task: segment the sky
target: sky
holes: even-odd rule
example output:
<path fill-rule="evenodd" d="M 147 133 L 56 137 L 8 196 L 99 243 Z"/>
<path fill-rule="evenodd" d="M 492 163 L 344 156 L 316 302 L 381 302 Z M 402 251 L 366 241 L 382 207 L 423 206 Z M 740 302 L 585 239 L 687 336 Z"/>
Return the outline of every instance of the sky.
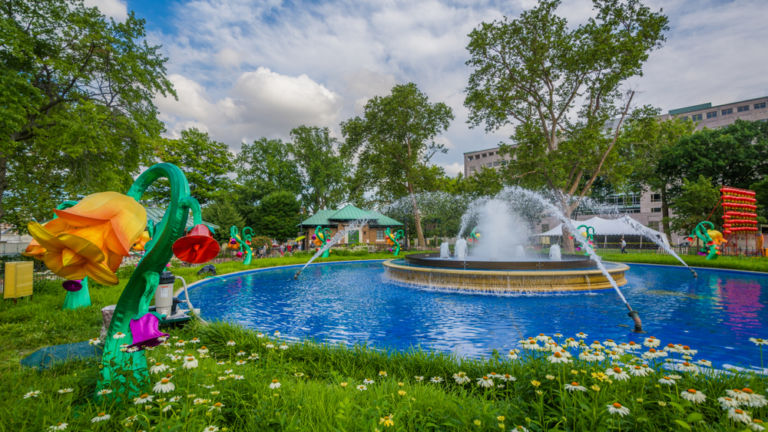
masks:
<path fill-rule="evenodd" d="M 340 139 L 340 123 L 362 113 L 366 101 L 373 96 L 387 96 L 394 85 L 412 82 L 434 102 L 444 102 L 452 108 L 456 119 L 438 139 L 449 151 L 432 159 L 452 176 L 463 171 L 463 153 L 493 147 L 507 140 L 510 130 L 487 133 L 483 127 L 470 128 L 463 102 L 470 69 L 466 66 L 468 35 L 478 25 L 506 16 L 512 18 L 538 3 L 534 0 L 402 0 L 338 0 L 320 1 L 240 0 L 85 0 L 86 5 L 99 7 L 105 15 L 123 21 L 131 10 L 146 21 L 148 43 L 162 46 L 161 51 L 167 58 L 167 72 L 179 98 L 155 98 L 168 137 L 179 137 L 180 131 L 194 126 L 238 152 L 242 142 L 251 142 L 262 137 L 287 139 L 292 128 L 302 125 L 327 127 Z M 709 102 L 715 105 L 768 95 L 768 25 L 768 0 L 645 0 L 655 10 L 662 9 L 671 21 L 665 46 L 653 52 L 643 68 L 643 76 L 630 79 L 625 87 L 636 91 L 634 105 L 652 105 L 666 110 Z M 574 26 L 591 16 L 591 0 L 564 0 L 558 11 Z"/>

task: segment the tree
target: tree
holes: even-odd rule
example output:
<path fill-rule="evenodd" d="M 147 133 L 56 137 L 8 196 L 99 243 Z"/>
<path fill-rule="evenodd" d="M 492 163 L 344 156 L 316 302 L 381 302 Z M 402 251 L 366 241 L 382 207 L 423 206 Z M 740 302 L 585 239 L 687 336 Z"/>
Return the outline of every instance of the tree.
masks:
<path fill-rule="evenodd" d="M 240 228 L 246 226 L 245 221 L 230 201 L 226 200 L 218 200 L 202 209 L 202 216 L 205 221 L 218 225 L 220 228 L 215 231 L 214 236 L 219 242 L 228 240 L 230 234 L 229 230 L 231 226 L 236 226 Z"/>
<path fill-rule="evenodd" d="M 289 146 L 289 152 L 295 161 L 299 171 L 302 184 L 301 200 L 304 207 L 308 213 L 315 213 L 319 210 L 338 206 L 344 200 L 346 189 L 344 180 L 347 169 L 344 159 L 340 155 L 338 141 L 331 137 L 328 128 L 301 126 L 291 131 L 292 142 Z"/>
<path fill-rule="evenodd" d="M 297 226 L 300 221 L 300 204 L 293 193 L 286 191 L 276 191 L 264 197 L 259 204 L 257 209 L 258 219 L 254 225 L 254 229 L 257 234 L 268 236 L 281 242 L 296 236 L 299 230 Z"/>
<path fill-rule="evenodd" d="M 144 21 L 136 18 L 132 12 L 123 24 L 108 20 L 95 8 L 87 8 L 77 0 L 12 0 L 0 4 L 0 32 L 3 36 L 0 56 L 0 218 L 23 226 L 30 218 L 49 219 L 51 205 L 64 199 L 105 189 L 125 189 L 151 153 L 152 143 L 163 129 L 152 100 L 156 95 L 174 94 L 170 82 L 166 77 L 165 60 L 156 47 L 145 43 Z"/>
<path fill-rule="evenodd" d="M 630 177 L 630 182 L 638 185 L 639 189 L 648 188 L 653 191 L 659 191 L 661 198 L 662 220 L 664 233 L 668 235 L 672 233 L 670 225 L 670 195 L 669 188 L 675 181 L 675 173 L 667 171 L 658 170 L 658 163 L 662 158 L 664 154 L 677 145 L 680 140 L 691 135 L 696 125 L 691 120 L 676 118 L 662 120 L 658 118 L 658 110 L 646 108 L 635 112 L 623 128 L 620 139 L 625 143 L 621 148 L 622 159 L 633 165 Z"/>
<path fill-rule="evenodd" d="M 684 178 L 680 193 L 672 200 L 671 205 L 674 211 L 674 215 L 671 219 L 671 228 L 675 231 L 679 231 L 690 232 L 700 221 L 709 220 L 716 225 L 720 225 L 720 220 L 712 220 L 713 216 L 718 219 L 722 216 L 722 211 L 716 212 L 718 206 L 720 194 L 719 190 L 714 186 L 710 180 L 703 176 L 699 176 L 694 182 Z"/>
<path fill-rule="evenodd" d="M 233 168 L 232 157 L 226 144 L 212 140 L 207 133 L 193 128 L 181 132 L 181 139 L 161 139 L 155 151 L 155 161 L 160 162 L 168 162 L 177 165 L 185 174 L 188 180 L 192 196 L 196 198 L 201 205 L 211 202 L 226 186 L 229 181 L 226 176 Z M 165 204 L 169 198 L 167 180 L 155 182 L 147 193 L 158 203 Z"/>
<path fill-rule="evenodd" d="M 421 92 L 414 83 L 394 86 L 390 95 L 384 97 L 376 96 L 366 103 L 363 117 L 356 117 L 342 123 L 342 132 L 347 140 L 342 154 L 358 157 L 355 183 L 363 189 L 376 192 L 382 201 L 387 200 L 393 201 L 404 196 L 410 196 L 419 246 L 425 246 L 425 240 L 416 195 L 419 191 L 419 179 L 424 180 L 422 175 L 435 152 L 445 152 L 444 146 L 433 139 L 447 128 L 453 117 L 452 110 L 443 103 L 430 103 L 426 95 Z"/>
<path fill-rule="evenodd" d="M 512 155 L 505 171 L 508 179 L 519 178 L 523 185 L 548 188 L 557 192 L 559 208 L 569 218 L 600 174 L 616 181 L 627 173 L 617 161 L 618 132 L 632 100 L 632 92 L 621 108 L 621 86 L 628 78 L 642 74 L 642 65 L 651 51 L 663 42 L 668 20 L 664 15 L 652 11 L 638 1 L 592 0 L 597 15 L 576 28 L 569 28 L 565 19 L 554 14 L 560 0 L 540 0 L 538 6 L 521 14 L 519 18 L 483 23 L 470 33 L 468 65 L 472 68 L 465 103 L 470 112 L 469 121 L 474 127 L 484 123 L 487 132 L 514 126 L 513 145 L 502 145 L 499 153 Z M 618 118 L 618 123 L 609 135 L 606 131 L 607 121 Z"/>
<path fill-rule="evenodd" d="M 257 196 L 257 200 L 273 192 L 280 191 L 288 191 L 296 195 L 302 193 L 302 184 L 297 164 L 291 157 L 289 145 L 278 139 L 261 138 L 250 144 L 244 144 L 236 160 L 236 170 L 238 183 L 252 190 Z"/>

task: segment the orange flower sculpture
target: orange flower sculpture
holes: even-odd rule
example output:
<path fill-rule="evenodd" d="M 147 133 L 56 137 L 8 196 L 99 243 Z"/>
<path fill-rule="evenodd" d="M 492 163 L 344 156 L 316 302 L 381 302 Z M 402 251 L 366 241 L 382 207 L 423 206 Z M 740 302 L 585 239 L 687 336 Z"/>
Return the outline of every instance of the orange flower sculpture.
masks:
<path fill-rule="evenodd" d="M 86 276 L 99 283 L 109 285 L 118 284 L 118 279 L 115 273 L 124 257 L 129 255 L 130 248 L 139 238 L 146 226 L 146 210 L 132 198 L 116 192 L 102 192 L 87 196 L 74 206 L 63 210 L 53 210 L 58 217 L 42 225 L 36 222 L 29 222 L 28 227 L 30 234 L 34 239 L 23 254 L 43 261 L 52 272 L 66 279 L 81 279 Z"/>

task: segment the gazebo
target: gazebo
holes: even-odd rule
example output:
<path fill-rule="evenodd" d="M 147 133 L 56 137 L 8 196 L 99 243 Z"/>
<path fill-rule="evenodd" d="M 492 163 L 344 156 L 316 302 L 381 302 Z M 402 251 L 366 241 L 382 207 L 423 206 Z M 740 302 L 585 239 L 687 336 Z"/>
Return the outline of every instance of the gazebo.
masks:
<path fill-rule="evenodd" d="M 332 236 L 344 229 L 350 224 L 359 220 L 367 220 L 366 224 L 356 231 L 349 232 L 344 238 L 340 240 L 338 244 L 365 244 L 383 248 L 386 244 L 385 230 L 389 227 L 392 231 L 404 228 L 403 223 L 371 210 L 364 210 L 352 205 L 347 205 L 337 210 L 321 210 L 300 223 L 299 227 L 305 237 L 302 241 L 303 249 L 306 250 L 317 227 L 329 228 Z"/>

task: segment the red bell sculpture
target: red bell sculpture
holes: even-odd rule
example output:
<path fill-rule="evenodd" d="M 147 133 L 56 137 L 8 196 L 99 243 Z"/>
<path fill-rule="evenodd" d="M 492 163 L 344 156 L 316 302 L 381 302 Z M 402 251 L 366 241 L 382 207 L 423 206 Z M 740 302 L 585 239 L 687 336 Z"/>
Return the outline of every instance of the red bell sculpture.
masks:
<path fill-rule="evenodd" d="M 172 248 L 174 255 L 184 262 L 195 264 L 203 263 L 209 261 L 218 255 L 220 250 L 220 246 L 213 237 L 208 227 L 203 224 L 200 224 L 193 227 L 186 236 L 180 238 L 173 244 Z"/>
<path fill-rule="evenodd" d="M 141 349 L 159 345 L 161 342 L 159 338 L 168 336 L 168 334 L 164 333 L 159 330 L 159 319 L 153 313 L 148 313 L 137 319 L 131 320 L 129 325 L 133 339 L 133 343 L 131 346 L 137 347 Z"/>

